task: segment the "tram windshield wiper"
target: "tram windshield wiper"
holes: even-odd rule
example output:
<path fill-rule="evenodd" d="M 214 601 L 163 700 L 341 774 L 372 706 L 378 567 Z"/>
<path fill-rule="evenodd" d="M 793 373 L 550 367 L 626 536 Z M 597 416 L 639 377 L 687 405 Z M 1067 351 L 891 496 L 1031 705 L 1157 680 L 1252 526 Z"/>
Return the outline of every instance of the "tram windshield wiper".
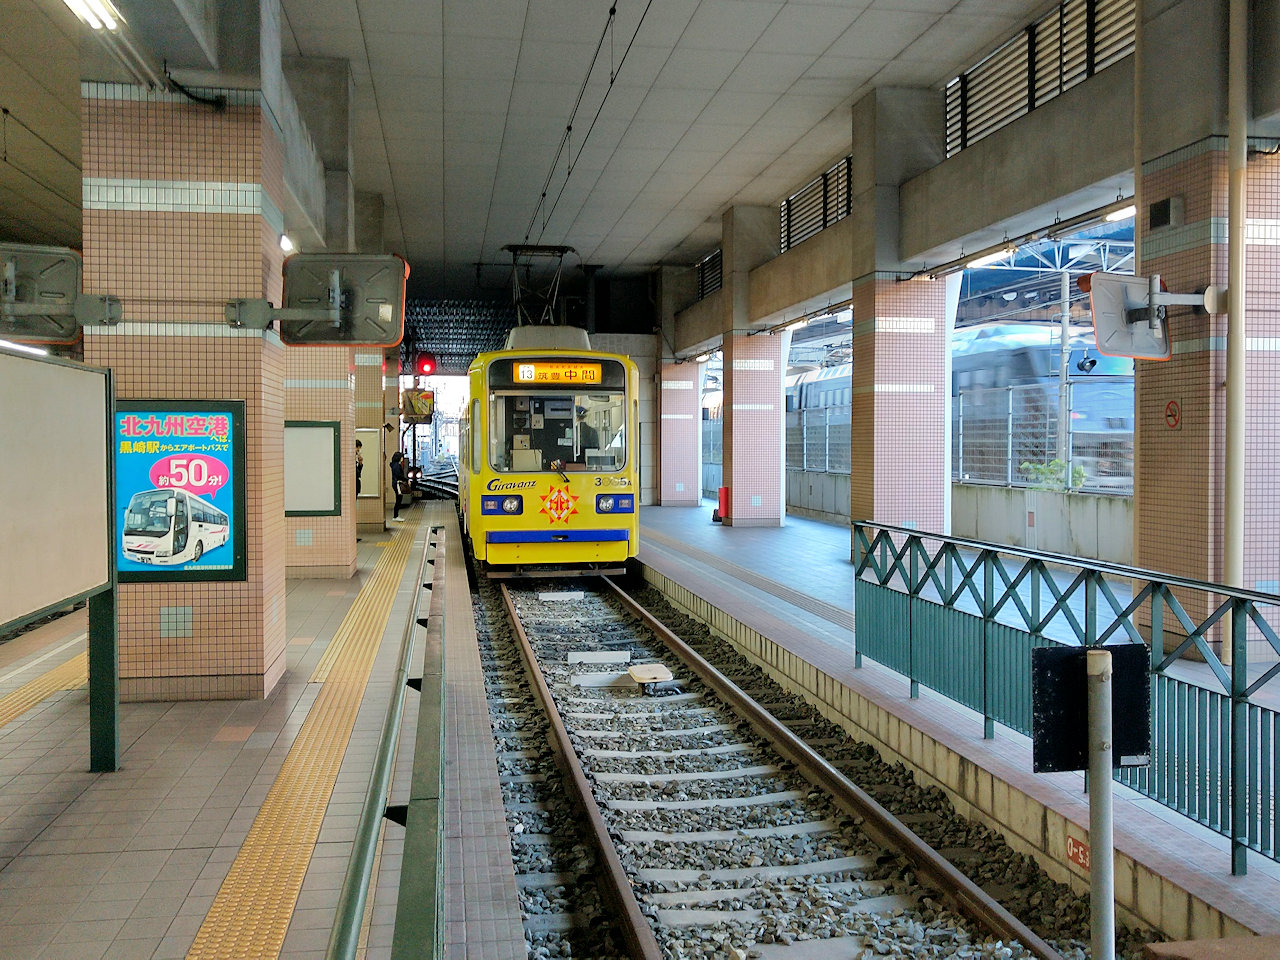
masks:
<path fill-rule="evenodd" d="M 564 470 L 565 465 L 563 459 L 556 459 L 551 461 L 550 466 L 560 477 L 566 485 L 570 482 Z"/>

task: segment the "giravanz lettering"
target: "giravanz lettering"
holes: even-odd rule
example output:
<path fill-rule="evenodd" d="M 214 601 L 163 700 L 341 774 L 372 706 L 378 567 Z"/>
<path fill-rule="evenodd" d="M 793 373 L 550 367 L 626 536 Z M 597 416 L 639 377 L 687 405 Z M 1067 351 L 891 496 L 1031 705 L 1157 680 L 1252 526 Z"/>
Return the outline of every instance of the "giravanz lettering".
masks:
<path fill-rule="evenodd" d="M 486 489 L 493 492 L 533 488 L 537 482 L 532 480 L 512 481 L 503 481 L 495 478 L 488 482 Z"/>

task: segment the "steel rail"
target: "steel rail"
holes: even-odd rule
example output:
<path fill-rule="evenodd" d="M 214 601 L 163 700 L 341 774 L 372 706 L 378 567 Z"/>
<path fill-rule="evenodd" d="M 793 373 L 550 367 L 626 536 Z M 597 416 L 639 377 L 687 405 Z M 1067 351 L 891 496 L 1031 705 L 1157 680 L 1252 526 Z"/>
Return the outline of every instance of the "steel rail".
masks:
<path fill-rule="evenodd" d="M 1061 955 L 864 791 L 835 768 L 651 614 L 609 578 L 602 578 L 627 608 L 637 615 L 682 661 L 794 764 L 806 779 L 830 793 L 841 807 L 862 819 L 861 829 L 879 843 L 898 852 L 912 864 L 920 878 L 949 902 L 1003 940 L 1016 939 L 1042 960 L 1063 960 Z"/>
<path fill-rule="evenodd" d="M 419 604 L 425 588 L 423 577 L 429 555 L 441 556 L 443 552 L 442 529 L 434 524 L 428 531 L 416 577 L 412 603 L 402 636 L 397 667 L 361 815 L 353 842 L 353 848 L 339 897 L 336 915 L 325 954 L 326 960 L 353 960 L 356 954 L 374 862 L 378 837 L 386 811 L 409 671 L 415 645 L 415 632 L 423 626 L 418 619 Z"/>
<path fill-rule="evenodd" d="M 601 892 L 622 928 L 622 935 L 632 960 L 662 960 L 663 956 L 650 924 L 641 911 L 629 879 L 624 870 L 576 754 L 516 611 L 507 585 L 499 584 L 503 601 L 512 624 L 532 687 L 546 714 L 551 730 L 551 743 L 559 767 L 572 786 L 573 797 L 586 817 L 600 860 L 602 885 Z"/>

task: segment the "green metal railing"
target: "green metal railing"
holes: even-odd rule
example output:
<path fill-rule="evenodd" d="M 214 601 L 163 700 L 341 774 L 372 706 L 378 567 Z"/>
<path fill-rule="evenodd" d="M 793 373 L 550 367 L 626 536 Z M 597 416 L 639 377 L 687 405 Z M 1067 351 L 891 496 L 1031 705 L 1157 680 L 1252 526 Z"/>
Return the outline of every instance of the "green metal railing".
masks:
<path fill-rule="evenodd" d="M 1233 874 L 1246 873 L 1246 850 L 1280 861 L 1275 805 L 1280 758 L 1280 684 L 1264 689 L 1280 671 L 1280 596 L 1174 577 L 1155 572 L 854 521 L 856 638 L 855 667 L 864 654 L 908 678 L 913 698 L 921 684 L 982 714 L 986 738 L 994 735 L 994 723 L 1031 735 L 1031 649 L 1056 644 L 1092 646 L 1142 642 L 1150 651 L 1152 750 L 1150 766 L 1117 770 L 1118 781 L 1230 839 Z M 1225 663 L 1214 648 L 1225 644 Z"/>
<path fill-rule="evenodd" d="M 432 607 L 430 618 L 418 618 L 423 593 L 433 585 L 422 580 L 428 564 L 435 565 L 443 552 L 443 527 L 431 526 L 414 581 L 417 585 L 401 640 L 397 668 L 365 798 L 325 955 L 326 960 L 356 960 L 378 843 L 384 819 L 393 814 L 388 802 L 400 732 L 405 693 L 414 656 L 416 633 L 433 619 L 439 628 L 433 631 L 437 638 L 443 636 L 443 610 L 435 592 L 431 593 Z M 425 886 L 432 891 L 418 903 L 414 924 L 418 952 L 408 955 L 437 957 L 443 954 L 442 792 L 438 786 L 443 737 L 442 708 L 443 666 L 439 642 L 428 644 L 420 687 L 422 700 L 419 711 L 419 747 L 434 757 L 437 788 L 432 794 L 426 830 L 416 815 L 417 790 L 397 819 L 407 827 L 405 850 L 427 847 L 434 856 L 424 864 L 421 857 L 413 862 L 426 876 Z M 415 789 L 417 784 L 417 766 L 415 762 Z M 406 885 L 402 877 L 401 894 Z"/>

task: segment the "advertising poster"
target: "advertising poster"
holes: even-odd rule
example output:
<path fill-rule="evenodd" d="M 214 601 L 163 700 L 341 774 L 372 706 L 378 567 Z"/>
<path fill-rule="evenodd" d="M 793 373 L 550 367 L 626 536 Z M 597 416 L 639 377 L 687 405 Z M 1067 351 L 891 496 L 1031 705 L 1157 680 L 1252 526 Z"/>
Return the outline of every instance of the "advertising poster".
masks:
<path fill-rule="evenodd" d="M 121 401 L 117 402 L 115 423 L 117 564 L 120 582 L 157 582 L 183 580 L 245 580 L 244 431 L 244 401 Z"/>

